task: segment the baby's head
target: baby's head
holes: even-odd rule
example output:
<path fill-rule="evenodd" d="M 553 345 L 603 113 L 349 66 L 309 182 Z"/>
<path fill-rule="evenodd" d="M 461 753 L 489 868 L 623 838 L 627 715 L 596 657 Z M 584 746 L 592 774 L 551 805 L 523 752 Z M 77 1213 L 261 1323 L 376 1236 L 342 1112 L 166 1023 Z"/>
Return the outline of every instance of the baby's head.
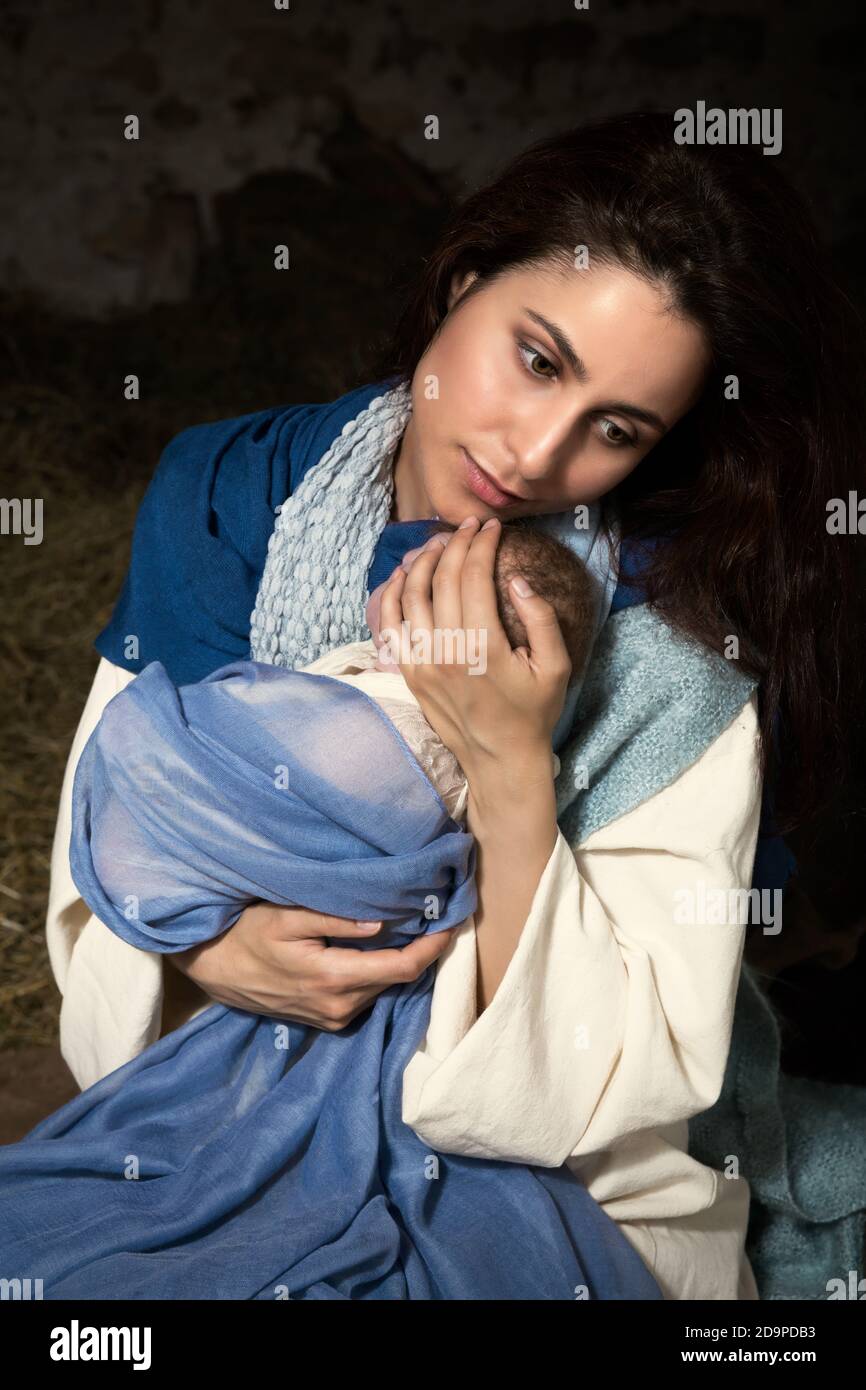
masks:
<path fill-rule="evenodd" d="M 509 582 L 513 576 L 523 575 L 536 593 L 551 603 L 556 613 L 566 648 L 572 664 L 572 681 L 581 675 L 591 642 L 594 628 L 594 605 L 591 581 L 583 564 L 571 550 L 534 526 L 528 517 L 502 524 L 494 569 L 494 578 L 499 616 L 512 648 L 529 645 L 526 630 L 511 599 Z M 366 621 L 379 647 L 381 595 L 384 585 L 378 586 L 370 596 L 366 611 Z M 376 665 L 381 670 L 399 670 L 381 650 Z M 422 547 L 407 553 L 402 563 L 408 569 Z"/>

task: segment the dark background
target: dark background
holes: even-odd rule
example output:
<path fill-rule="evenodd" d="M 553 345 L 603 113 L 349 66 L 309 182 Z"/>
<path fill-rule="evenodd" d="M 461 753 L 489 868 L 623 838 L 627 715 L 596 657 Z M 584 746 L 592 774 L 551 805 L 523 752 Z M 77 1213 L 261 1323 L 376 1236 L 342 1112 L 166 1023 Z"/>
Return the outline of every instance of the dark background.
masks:
<path fill-rule="evenodd" d="M 110 614 L 125 571 L 135 511 L 162 447 L 189 424 L 284 403 L 329 399 L 366 379 L 374 349 L 393 321 L 402 291 L 434 242 L 448 208 L 532 139 L 586 119 L 638 107 L 782 107 L 784 141 L 778 164 L 808 198 L 850 297 L 864 306 L 863 73 L 857 3 L 597 3 L 580 12 L 567 0 L 438 0 L 437 4 L 300 3 L 276 12 L 271 0 L 0 0 L 0 448 L 4 497 L 43 497 L 45 536 L 39 547 L 2 536 L 0 678 L 8 691 L 0 731 L 0 1105 L 6 1117 L 1 1139 L 16 1138 L 75 1091 L 56 1048 L 58 997 L 43 944 L 49 855 L 65 758 L 98 660 L 91 642 Z M 862 789 L 852 780 L 802 860 L 802 879 L 786 901 L 783 938 L 749 942 L 753 959 L 769 979 L 792 952 L 832 945 L 840 971 L 813 962 L 784 969 L 772 991 L 787 1016 L 785 1065 L 804 1073 L 866 1083 L 862 958 L 854 926 L 866 920 L 860 870 L 866 841 Z M 123 399 L 126 374 L 140 376 L 141 400 Z M 290 271 L 272 266 L 277 242 L 290 247 Z M 140 140 L 123 139 L 123 121 L 139 116 Z M 425 117 L 439 116 L 439 139 L 424 139 Z"/>

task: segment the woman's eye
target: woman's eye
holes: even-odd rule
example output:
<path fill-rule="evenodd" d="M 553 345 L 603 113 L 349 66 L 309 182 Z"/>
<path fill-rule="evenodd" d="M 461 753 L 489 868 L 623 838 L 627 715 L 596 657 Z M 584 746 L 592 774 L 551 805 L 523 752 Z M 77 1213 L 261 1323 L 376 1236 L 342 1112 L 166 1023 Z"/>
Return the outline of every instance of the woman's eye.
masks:
<path fill-rule="evenodd" d="M 602 426 L 609 425 L 616 432 L 613 436 L 604 429 L 604 439 L 613 447 L 621 447 L 627 445 L 633 445 L 637 442 L 632 439 L 630 435 L 613 421 L 608 419 L 601 420 Z"/>
<path fill-rule="evenodd" d="M 558 376 L 558 370 L 555 364 L 541 352 L 523 340 L 518 340 L 518 346 L 525 368 L 530 374 L 542 379 L 553 380 Z M 610 419 L 603 419 L 601 423 L 605 440 L 610 447 L 637 447 L 637 441 L 625 430 Z M 551 369 L 551 373 L 534 370 L 540 363 Z M 605 426 L 609 426 L 613 433 L 609 433 Z M 531 355 L 531 361 L 527 361 L 527 355 Z"/>
<path fill-rule="evenodd" d="M 545 379 L 554 379 L 557 374 L 556 366 L 538 350 L 522 340 L 518 340 L 518 346 L 525 365 L 530 374 Z M 533 370 L 538 363 L 542 363 L 552 369 L 552 375 Z M 531 364 L 527 363 L 526 353 L 533 355 L 533 360 Z"/>

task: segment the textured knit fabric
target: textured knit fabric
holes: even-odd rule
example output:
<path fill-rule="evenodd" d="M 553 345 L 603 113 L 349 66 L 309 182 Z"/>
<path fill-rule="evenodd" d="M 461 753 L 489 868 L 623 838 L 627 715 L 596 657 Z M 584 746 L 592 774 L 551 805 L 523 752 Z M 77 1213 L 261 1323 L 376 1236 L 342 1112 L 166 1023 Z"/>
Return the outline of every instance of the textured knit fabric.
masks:
<path fill-rule="evenodd" d="M 393 488 L 393 456 L 412 410 L 408 388 L 397 387 L 373 400 L 358 416 L 345 424 L 333 444 L 282 504 L 268 548 L 268 554 L 251 619 L 250 652 L 252 659 L 294 669 L 305 666 L 331 648 L 371 635 L 363 617 L 366 581 L 377 539 L 391 515 Z"/>
<path fill-rule="evenodd" d="M 561 769 L 557 781 L 557 812 L 565 835 L 574 846 L 600 827 L 640 804 L 694 762 L 732 720 L 756 685 L 730 662 L 678 633 L 644 605 L 622 610 L 610 617 L 594 650 L 577 709 L 575 731 L 560 755 Z"/>
<path fill-rule="evenodd" d="M 779 1022 L 755 972 L 744 965 L 737 1000 L 732 1044 L 722 1092 L 714 1107 L 689 1121 L 689 1152 L 700 1161 L 721 1168 L 735 1156 L 750 1185 L 753 1200 L 747 1244 L 756 1279 L 764 1300 L 812 1300 L 863 1298 L 862 1280 L 866 1247 L 866 1088 L 788 1076 L 780 1068 L 781 1039 Z M 856 1271 L 852 1294 L 850 1271 Z"/>

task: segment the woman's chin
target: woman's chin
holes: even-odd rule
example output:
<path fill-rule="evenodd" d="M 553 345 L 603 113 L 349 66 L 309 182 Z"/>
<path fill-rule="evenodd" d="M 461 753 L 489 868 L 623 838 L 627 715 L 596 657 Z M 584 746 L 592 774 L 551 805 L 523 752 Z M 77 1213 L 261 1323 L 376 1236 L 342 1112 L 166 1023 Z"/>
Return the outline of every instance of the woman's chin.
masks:
<path fill-rule="evenodd" d="M 467 491 L 462 496 L 431 500 L 439 523 L 446 528 L 457 529 L 466 518 L 474 516 L 483 521 L 495 514 L 493 509 L 480 499 Z"/>

